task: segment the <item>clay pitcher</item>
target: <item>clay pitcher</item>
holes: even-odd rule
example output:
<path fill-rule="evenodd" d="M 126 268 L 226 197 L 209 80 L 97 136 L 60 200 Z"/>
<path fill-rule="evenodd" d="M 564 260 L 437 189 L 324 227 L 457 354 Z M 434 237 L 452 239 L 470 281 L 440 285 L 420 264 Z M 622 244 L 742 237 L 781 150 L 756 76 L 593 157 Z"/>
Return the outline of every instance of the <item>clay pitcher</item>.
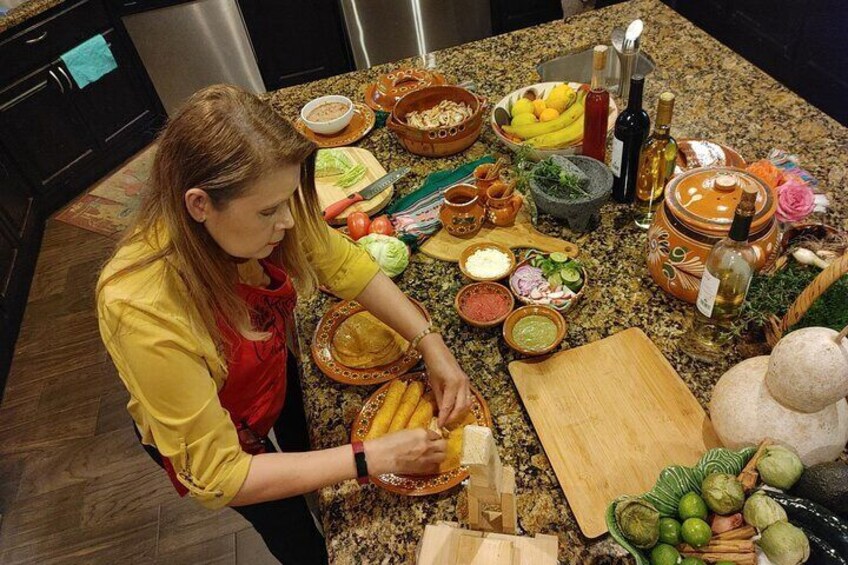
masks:
<path fill-rule="evenodd" d="M 470 238 L 477 234 L 481 229 L 485 212 L 484 207 L 480 204 L 479 191 L 475 186 L 466 184 L 459 184 L 447 190 L 445 194 L 445 200 L 440 210 L 440 219 L 444 227 L 450 235 L 462 238 Z"/>
<path fill-rule="evenodd" d="M 486 204 L 487 213 L 486 217 L 489 222 L 498 227 L 504 227 L 513 225 L 516 217 L 523 203 L 522 197 L 513 191 L 511 195 L 504 197 L 504 193 L 509 189 L 509 185 L 500 181 L 496 181 L 489 188 L 487 192 L 488 197 Z"/>

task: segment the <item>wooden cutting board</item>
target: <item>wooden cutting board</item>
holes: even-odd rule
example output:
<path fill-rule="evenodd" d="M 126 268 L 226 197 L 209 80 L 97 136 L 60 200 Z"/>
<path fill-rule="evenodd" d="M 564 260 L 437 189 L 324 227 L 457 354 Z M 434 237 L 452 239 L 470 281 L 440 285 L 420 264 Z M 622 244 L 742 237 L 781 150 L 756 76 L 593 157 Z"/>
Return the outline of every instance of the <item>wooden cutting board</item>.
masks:
<path fill-rule="evenodd" d="M 475 237 L 466 239 L 458 238 L 449 234 L 446 230 L 442 229 L 429 239 L 421 246 L 420 251 L 426 255 L 443 261 L 458 262 L 462 251 L 471 244 L 487 241 L 499 243 L 511 249 L 522 248 L 532 248 L 547 252 L 563 252 L 572 257 L 577 257 L 579 249 L 576 245 L 561 239 L 545 235 L 534 228 L 524 206 L 518 214 L 514 225 L 509 227 L 494 227 L 489 224 L 485 225 Z"/>
<path fill-rule="evenodd" d="M 332 150 L 343 152 L 355 164 L 361 164 L 366 167 L 366 171 L 362 178 L 354 185 L 344 189 L 334 184 L 338 176 L 328 177 L 315 180 L 321 210 L 349 195 L 359 191 L 388 173 L 369 150 L 355 147 L 343 147 Z M 345 224 L 348 215 L 356 211 L 360 211 L 372 216 L 384 208 L 392 198 L 394 190 L 393 184 L 369 200 L 357 203 L 349 207 L 332 222 L 335 226 Z"/>
<path fill-rule="evenodd" d="M 591 539 L 607 532 L 604 516 L 608 503 L 622 494 L 638 495 L 652 488 L 661 469 L 672 464 L 693 465 L 706 450 L 721 445 L 711 423 L 698 402 L 659 350 L 639 328 L 631 328 L 607 338 L 575 349 L 563 351 L 545 359 L 513 362 L 508 366 L 511 375 L 582 532 Z"/>

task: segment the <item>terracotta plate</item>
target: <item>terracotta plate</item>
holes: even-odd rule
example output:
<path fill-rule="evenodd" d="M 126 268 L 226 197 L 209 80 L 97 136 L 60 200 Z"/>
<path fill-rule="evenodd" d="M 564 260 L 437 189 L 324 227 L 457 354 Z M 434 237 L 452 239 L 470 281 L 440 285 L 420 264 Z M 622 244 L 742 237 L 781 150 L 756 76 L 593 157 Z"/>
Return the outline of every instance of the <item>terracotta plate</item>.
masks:
<path fill-rule="evenodd" d="M 344 384 L 359 385 L 371 385 L 383 383 L 403 374 L 413 368 L 420 361 L 420 356 L 417 351 L 409 349 L 397 360 L 390 364 L 372 368 L 352 368 L 339 363 L 332 354 L 332 341 L 336 331 L 343 321 L 351 316 L 364 310 L 363 306 L 354 301 L 343 301 L 332 306 L 324 315 L 319 322 L 316 328 L 311 346 L 312 356 L 319 369 L 331 379 Z M 420 303 L 410 298 L 410 299 L 430 322 L 430 315 Z"/>
<path fill-rule="evenodd" d="M 468 477 L 468 471 L 463 467 L 458 467 L 449 471 L 434 475 L 406 475 L 386 474 L 372 477 L 372 482 L 378 486 L 391 492 L 412 496 L 423 496 L 443 492 L 459 484 Z M 363 407 L 352 423 L 351 441 L 363 441 L 368 430 L 372 419 L 383 402 L 390 383 L 385 383 L 367 399 Z M 488 406 L 477 390 L 472 387 L 472 400 L 471 409 L 477 420 L 478 425 L 492 427 L 492 419 Z M 425 394 L 430 388 L 426 375 L 423 371 L 400 376 L 404 381 L 419 380 L 425 382 Z"/>
<path fill-rule="evenodd" d="M 338 133 L 330 135 L 323 135 L 317 134 L 308 128 L 299 117 L 294 124 L 297 130 L 322 148 L 327 148 L 338 147 L 352 144 L 361 139 L 374 128 L 376 119 L 374 111 L 364 104 L 357 102 L 354 106 L 354 112 L 350 123 Z"/>

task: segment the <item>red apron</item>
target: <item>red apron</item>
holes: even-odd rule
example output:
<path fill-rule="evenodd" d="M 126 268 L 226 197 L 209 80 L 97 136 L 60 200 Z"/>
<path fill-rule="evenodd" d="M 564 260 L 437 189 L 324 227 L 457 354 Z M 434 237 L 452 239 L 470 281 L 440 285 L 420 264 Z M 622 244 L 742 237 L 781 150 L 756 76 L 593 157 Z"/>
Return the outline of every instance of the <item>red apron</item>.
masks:
<path fill-rule="evenodd" d="M 288 354 L 286 335 L 294 320 L 293 313 L 297 297 L 291 280 L 284 271 L 265 261 L 259 261 L 271 281 L 266 289 L 242 284 L 237 285 L 237 292 L 247 303 L 251 311 L 252 326 L 255 330 L 270 333 L 269 339 L 262 341 L 251 341 L 224 325 L 218 325 L 227 345 L 228 373 L 225 383 L 218 394 L 222 407 L 227 410 L 237 430 L 242 450 L 252 454 L 265 452 L 264 442 L 283 408 L 286 389 L 286 367 Z M 180 495 L 184 496 L 188 491 L 177 479 L 173 466 L 168 458 L 162 457 L 163 465 Z"/>

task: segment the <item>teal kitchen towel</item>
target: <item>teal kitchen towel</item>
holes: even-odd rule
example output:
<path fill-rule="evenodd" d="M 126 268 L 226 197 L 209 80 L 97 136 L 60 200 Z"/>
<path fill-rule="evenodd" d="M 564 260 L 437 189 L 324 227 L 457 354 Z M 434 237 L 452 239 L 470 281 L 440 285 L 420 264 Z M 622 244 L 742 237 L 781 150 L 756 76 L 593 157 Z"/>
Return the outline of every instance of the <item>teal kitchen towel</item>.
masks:
<path fill-rule="evenodd" d="M 117 63 L 106 41 L 102 35 L 96 35 L 65 53 L 61 58 L 80 89 L 98 80 L 103 76 L 117 68 Z"/>

